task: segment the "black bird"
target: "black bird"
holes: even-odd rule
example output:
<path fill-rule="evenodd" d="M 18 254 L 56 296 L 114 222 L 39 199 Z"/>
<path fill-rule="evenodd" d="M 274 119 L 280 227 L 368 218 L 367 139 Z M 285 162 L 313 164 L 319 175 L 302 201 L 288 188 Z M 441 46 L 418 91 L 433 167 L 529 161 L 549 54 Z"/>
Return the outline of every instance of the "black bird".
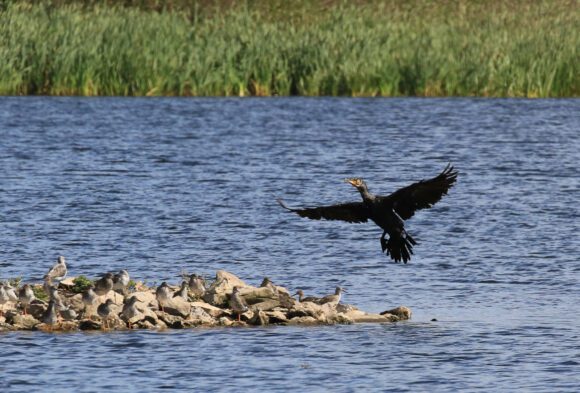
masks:
<path fill-rule="evenodd" d="M 282 207 L 296 213 L 302 217 L 313 219 L 340 220 L 355 223 L 362 223 L 371 220 L 384 230 L 380 240 L 382 250 L 387 252 L 395 262 L 409 262 L 413 253 L 413 247 L 417 243 L 404 227 L 404 221 L 412 217 L 417 210 L 429 208 L 441 199 L 455 183 L 458 173 L 450 164 L 437 176 L 427 180 L 422 180 L 400 189 L 389 195 L 383 196 L 371 194 L 363 180 L 359 178 L 350 178 L 344 180 L 358 189 L 364 201 L 301 209 L 288 208 L 280 198 L 278 201 Z M 385 234 L 389 234 L 389 240 L 385 240 Z"/>

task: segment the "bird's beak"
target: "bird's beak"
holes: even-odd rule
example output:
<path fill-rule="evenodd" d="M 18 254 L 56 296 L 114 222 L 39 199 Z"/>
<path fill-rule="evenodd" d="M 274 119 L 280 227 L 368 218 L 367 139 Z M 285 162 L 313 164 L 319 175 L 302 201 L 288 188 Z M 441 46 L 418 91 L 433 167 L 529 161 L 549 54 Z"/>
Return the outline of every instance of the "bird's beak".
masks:
<path fill-rule="evenodd" d="M 353 179 L 349 178 L 345 178 L 344 181 L 346 183 L 348 183 L 354 186 L 355 185 Z"/>
<path fill-rule="evenodd" d="M 341 291 L 347 293 L 348 291 L 347 290 L 343 288 L 342 290 L 341 288 Z"/>

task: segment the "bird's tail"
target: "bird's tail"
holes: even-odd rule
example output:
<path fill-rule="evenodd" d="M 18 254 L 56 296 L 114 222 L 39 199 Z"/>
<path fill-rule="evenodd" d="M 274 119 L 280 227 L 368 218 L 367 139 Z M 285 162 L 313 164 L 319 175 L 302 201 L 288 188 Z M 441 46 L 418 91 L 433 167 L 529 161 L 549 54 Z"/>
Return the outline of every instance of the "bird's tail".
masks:
<path fill-rule="evenodd" d="M 413 246 L 417 244 L 417 243 L 410 235 L 403 231 L 399 236 L 393 235 L 390 236 L 386 246 L 387 250 L 387 255 L 390 255 L 392 259 L 396 262 L 402 262 L 406 263 L 410 260 L 413 253 Z"/>

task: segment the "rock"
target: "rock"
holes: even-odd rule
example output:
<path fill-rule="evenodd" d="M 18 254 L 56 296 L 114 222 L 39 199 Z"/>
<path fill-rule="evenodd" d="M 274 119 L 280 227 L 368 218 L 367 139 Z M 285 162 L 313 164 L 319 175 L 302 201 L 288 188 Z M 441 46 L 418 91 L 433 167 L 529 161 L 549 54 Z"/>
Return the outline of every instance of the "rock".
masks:
<path fill-rule="evenodd" d="M 182 325 L 183 319 L 181 317 L 169 314 L 165 312 L 157 311 L 156 314 L 160 320 L 164 322 L 168 327 L 173 328 L 183 328 L 183 323 Z"/>
<path fill-rule="evenodd" d="M 77 278 L 75 277 L 68 277 L 61 281 L 60 280 L 59 286 L 60 288 L 68 290 L 72 289 L 74 287 L 74 283 L 73 281 Z"/>
<path fill-rule="evenodd" d="M 352 305 L 346 304 L 344 304 L 340 303 L 342 304 L 338 304 L 336 308 L 336 311 L 340 313 L 347 313 L 347 312 L 359 310 L 358 308 Z"/>
<path fill-rule="evenodd" d="M 84 310 L 85 306 L 82 300 L 82 294 L 75 294 L 75 295 L 68 298 L 67 301 L 69 307 L 79 314 Z"/>
<path fill-rule="evenodd" d="M 289 310 L 287 314 L 287 318 L 290 319 L 300 317 L 311 316 L 308 312 L 302 309 L 291 309 L 293 310 Z"/>
<path fill-rule="evenodd" d="M 355 322 L 345 314 L 343 313 L 337 313 L 327 318 L 326 323 L 333 324 L 351 324 Z"/>
<path fill-rule="evenodd" d="M 251 325 L 260 326 L 265 326 L 269 324 L 269 318 L 266 314 L 265 312 L 260 310 L 261 311 L 254 312 L 254 314 L 252 318 L 251 318 L 249 322 Z"/>
<path fill-rule="evenodd" d="M 234 325 L 234 321 L 226 317 L 223 317 L 219 318 L 218 322 L 220 326 L 230 326 Z"/>
<path fill-rule="evenodd" d="M 247 287 L 240 290 L 240 293 L 249 306 L 258 303 L 270 300 L 278 300 L 278 294 L 272 291 L 270 288 L 264 287 L 257 288 L 253 287 Z"/>
<path fill-rule="evenodd" d="M 290 313 L 292 318 L 301 314 L 305 314 L 306 316 L 310 316 L 319 319 L 323 316 L 324 312 L 322 306 L 314 303 L 308 302 L 303 303 L 298 303 Z"/>
<path fill-rule="evenodd" d="M 79 326 L 79 325 L 78 321 L 64 321 L 59 324 L 59 330 L 62 331 L 73 331 L 78 330 Z"/>
<path fill-rule="evenodd" d="M 8 323 L 12 324 L 17 330 L 31 330 L 37 325 L 41 322 L 35 318 L 31 315 L 26 315 L 16 314 L 14 315 L 8 314 L 6 318 Z"/>
<path fill-rule="evenodd" d="M 266 311 L 271 310 L 280 306 L 280 302 L 277 300 L 268 300 L 257 303 L 249 307 L 251 310 L 258 311 Z"/>
<path fill-rule="evenodd" d="M 411 317 L 412 313 L 410 309 L 408 307 L 404 306 L 399 306 L 397 308 L 385 311 L 379 314 L 382 314 L 380 315 L 391 314 L 396 316 L 401 320 L 409 320 Z"/>
<path fill-rule="evenodd" d="M 190 314 L 191 310 L 191 306 L 189 302 L 184 299 L 180 297 L 171 298 L 165 303 L 163 308 L 166 313 L 184 318 Z"/>
<path fill-rule="evenodd" d="M 286 323 L 288 320 L 286 314 L 281 311 L 277 310 L 273 311 L 269 311 L 264 314 L 268 317 L 270 325 L 271 324 L 279 324 Z"/>
<path fill-rule="evenodd" d="M 42 323 L 36 324 L 34 330 L 49 331 L 47 332 L 57 331 L 61 332 L 66 331 L 73 331 L 78 330 L 80 324 L 76 321 L 67 321 L 59 323 L 53 325 L 49 325 Z"/>
<path fill-rule="evenodd" d="M 27 310 L 30 315 L 34 316 L 37 320 L 41 320 L 47 306 L 44 302 L 38 300 L 34 300 L 32 304 L 28 306 Z"/>
<path fill-rule="evenodd" d="M 183 329 L 184 325 L 183 324 L 183 319 L 181 316 L 170 314 L 166 312 L 162 311 L 158 311 L 154 314 L 156 314 L 158 318 L 164 322 L 169 327 L 173 329 Z"/>
<path fill-rule="evenodd" d="M 230 311 L 219 308 L 211 305 L 205 302 L 197 301 L 199 302 L 194 302 L 190 303 L 193 309 L 198 308 L 199 308 L 203 309 L 206 313 L 215 318 L 221 317 L 225 314 L 230 315 L 231 313 Z"/>
<path fill-rule="evenodd" d="M 122 307 L 124 298 L 124 296 L 112 290 L 105 295 L 101 297 L 100 302 L 104 302 L 109 299 L 113 300 L 114 304 L 118 306 Z"/>
<path fill-rule="evenodd" d="M 233 290 L 233 287 L 237 286 L 241 288 L 245 288 L 249 286 L 236 276 L 223 270 L 219 270 L 216 274 L 216 280 L 211 285 L 204 295 L 203 298 L 204 301 L 218 307 L 227 307 L 228 299 Z"/>
<path fill-rule="evenodd" d="M 191 312 L 189 318 L 183 321 L 188 327 L 199 326 L 201 325 L 206 326 L 212 326 L 217 323 L 215 319 L 210 315 L 201 307 L 193 307 Z"/>
<path fill-rule="evenodd" d="M 97 322 L 90 319 L 84 319 L 79 322 L 79 329 L 82 330 L 100 330 L 102 326 L 100 322 Z"/>
<path fill-rule="evenodd" d="M 364 312 L 359 310 L 351 310 L 337 315 L 344 315 L 351 321 L 355 323 L 381 323 L 390 322 L 391 318 L 384 315 L 369 313 Z"/>
<path fill-rule="evenodd" d="M 151 323 L 149 320 L 145 319 L 146 320 L 139 321 L 136 326 L 141 329 L 151 329 L 156 328 L 156 324 Z"/>
<path fill-rule="evenodd" d="M 136 304 L 137 308 L 142 311 L 143 308 L 147 308 L 157 306 L 157 302 L 155 294 L 152 290 L 145 291 L 135 292 L 130 295 L 132 297 L 137 297 L 139 301 Z"/>
<path fill-rule="evenodd" d="M 113 300 L 114 304 L 108 323 L 111 329 L 126 329 L 127 325 L 139 328 L 186 328 L 198 326 L 246 326 L 250 324 L 264 327 L 269 324 L 298 325 L 314 325 L 340 323 L 382 323 L 409 319 L 412 311 L 404 305 L 380 314 L 367 313 L 351 305 L 345 304 L 332 305 L 328 304 L 321 305 L 309 302 L 299 303 L 290 297 L 286 288 L 272 284 L 258 288 L 248 285 L 236 276 L 223 270 L 217 272 L 215 281 L 207 291 L 204 297 L 205 301 L 190 302 L 182 297 L 171 298 L 164 308 L 164 312 L 156 311 L 158 306 L 155 294 L 155 288 L 149 288 L 141 283 L 135 285 L 137 291 L 128 296 L 135 297 L 139 300 L 134 306 L 140 311 L 129 320 L 124 322 L 119 317 L 124 296 L 111 292 L 104 296 L 100 297 L 96 304 L 85 310 L 81 294 L 73 294 L 69 289 L 74 286 L 72 277 L 62 282 L 60 293 L 63 300 L 60 316 L 69 320 L 50 326 L 40 323 L 47 306 L 46 302 L 36 299 L 28 308 L 29 315 L 22 315 L 22 311 L 12 302 L 3 305 L 4 315 L 0 316 L 0 331 L 25 330 L 68 331 L 101 329 L 102 321 L 98 316 L 94 319 L 98 305 L 108 299 Z M 240 293 L 249 306 L 249 310 L 241 316 L 242 321 L 238 323 L 236 314 L 229 310 L 229 299 L 235 286 L 240 287 Z"/>
<path fill-rule="evenodd" d="M 298 317 L 290 319 L 287 324 L 292 326 L 299 325 L 320 325 L 320 323 L 316 318 L 309 316 L 306 316 L 302 317 Z"/>
<path fill-rule="evenodd" d="M 388 320 L 388 322 L 396 322 L 400 321 L 400 318 L 398 316 L 391 314 L 380 314 Z"/>

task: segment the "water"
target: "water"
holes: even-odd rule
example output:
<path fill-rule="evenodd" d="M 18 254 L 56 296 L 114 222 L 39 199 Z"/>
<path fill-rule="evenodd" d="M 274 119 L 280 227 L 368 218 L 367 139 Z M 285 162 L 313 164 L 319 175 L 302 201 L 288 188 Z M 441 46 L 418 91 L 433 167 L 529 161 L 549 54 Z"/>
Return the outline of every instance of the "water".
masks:
<path fill-rule="evenodd" d="M 266 274 L 275 282 L 311 294 L 328 294 L 338 283 L 349 290 L 344 300 L 370 311 L 381 311 L 402 304 L 413 308 L 413 321 L 396 324 L 297 328 L 203 329 L 185 331 L 51 334 L 18 332 L 0 335 L 0 391 L 86 391 L 121 390 L 127 392 L 157 391 L 172 387 L 184 390 L 339 391 L 580 391 L 580 251 L 578 202 L 580 198 L 580 100 L 383 99 L 187 99 L 49 98 L 0 98 L 0 278 L 22 276 L 25 281 L 38 281 L 61 253 L 68 258 L 71 275 L 96 275 L 126 267 L 134 278 L 156 284 L 165 279 L 176 283 L 182 270 L 210 275 L 224 268 L 257 285 Z M 364 176 L 373 192 L 388 193 L 413 181 L 436 175 L 450 161 L 461 173 L 457 184 L 434 208 L 419 212 L 406 226 L 419 243 L 410 265 L 394 264 L 381 254 L 377 226 L 310 221 L 283 211 L 274 201 L 281 196 L 293 207 L 358 200 L 357 190 L 342 182 L 343 177 Z"/>

